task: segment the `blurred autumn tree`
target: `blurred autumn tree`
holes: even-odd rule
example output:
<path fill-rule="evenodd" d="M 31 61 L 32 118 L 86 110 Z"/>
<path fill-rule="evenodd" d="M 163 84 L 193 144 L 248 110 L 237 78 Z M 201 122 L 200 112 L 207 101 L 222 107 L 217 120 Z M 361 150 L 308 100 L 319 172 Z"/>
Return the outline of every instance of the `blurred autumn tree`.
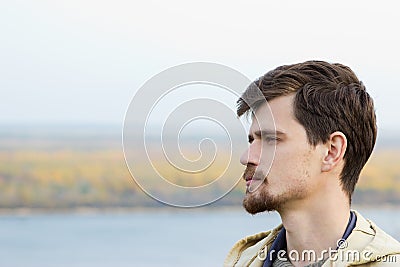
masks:
<path fill-rule="evenodd" d="M 95 138 L 82 138 L 53 140 L 35 139 L 26 137 L 10 138 L 0 140 L 0 208 L 33 208 L 66 209 L 84 206 L 89 207 L 132 207 L 155 206 L 160 204 L 143 193 L 133 180 L 126 166 L 120 142 L 117 137 Z M 388 149 L 382 149 L 374 152 L 362 174 L 354 198 L 356 204 L 400 203 L 400 150 Z M 213 205 L 240 205 L 244 191 L 244 185 L 242 181 L 229 195 Z M 207 178 L 199 174 L 192 181 L 199 185 L 206 182 Z M 173 182 L 184 183 L 184 179 L 179 175 L 171 175 Z M 225 165 L 216 165 L 212 171 L 217 173 L 224 171 Z M 236 172 L 240 173 L 244 168 L 238 164 Z M 166 167 L 164 172 L 171 173 L 175 172 Z M 138 158 L 138 165 L 146 157 Z"/>

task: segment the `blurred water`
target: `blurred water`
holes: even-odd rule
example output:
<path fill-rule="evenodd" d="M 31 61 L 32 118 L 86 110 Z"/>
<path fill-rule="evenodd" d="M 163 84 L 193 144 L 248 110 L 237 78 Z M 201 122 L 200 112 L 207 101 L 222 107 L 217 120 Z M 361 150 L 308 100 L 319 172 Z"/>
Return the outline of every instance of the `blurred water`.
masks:
<path fill-rule="evenodd" d="M 277 214 L 273 213 L 251 216 L 247 214 L 242 210 L 193 209 L 189 210 L 177 209 L 145 211 L 128 213 L 27 215 L 0 215 L 0 267 L 11 267 L 50 266 L 54 267 L 65 266 L 94 266 L 98 267 L 113 266 L 137 266 L 142 267 L 159 266 L 222 266 L 223 259 L 234 242 L 247 235 L 266 230 L 277 225 L 280 221 Z M 372 219 L 387 232 L 400 239 L 400 209 L 395 210 L 359 209 L 365 217 Z"/>

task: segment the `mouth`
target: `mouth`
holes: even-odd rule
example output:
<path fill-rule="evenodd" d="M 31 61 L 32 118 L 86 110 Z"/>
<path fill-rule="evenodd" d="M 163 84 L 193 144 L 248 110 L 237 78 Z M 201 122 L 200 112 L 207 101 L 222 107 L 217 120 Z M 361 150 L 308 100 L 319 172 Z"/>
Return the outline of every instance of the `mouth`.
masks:
<path fill-rule="evenodd" d="M 251 185 L 252 181 L 252 177 L 248 178 L 245 178 L 247 188 L 248 187 Z"/>
<path fill-rule="evenodd" d="M 247 188 L 248 187 L 254 182 L 256 181 L 260 181 L 263 179 L 258 179 L 254 177 L 248 177 L 250 178 L 245 178 Z"/>
<path fill-rule="evenodd" d="M 243 179 L 245 180 L 246 184 L 247 187 L 251 186 L 252 183 L 257 180 L 260 180 L 259 177 L 258 178 L 256 174 L 255 176 L 256 171 L 256 167 L 251 165 L 248 165 L 245 171 L 244 170 Z"/>
<path fill-rule="evenodd" d="M 254 173 L 252 173 L 249 175 L 244 176 L 244 179 L 246 183 L 246 186 L 249 186 L 252 182 L 254 178 Z"/>
<path fill-rule="evenodd" d="M 261 178 L 256 176 L 254 172 L 251 173 L 243 176 L 243 177 L 246 183 L 246 186 L 249 187 L 252 183 L 256 181 L 260 181 L 264 179 L 259 179 Z"/>

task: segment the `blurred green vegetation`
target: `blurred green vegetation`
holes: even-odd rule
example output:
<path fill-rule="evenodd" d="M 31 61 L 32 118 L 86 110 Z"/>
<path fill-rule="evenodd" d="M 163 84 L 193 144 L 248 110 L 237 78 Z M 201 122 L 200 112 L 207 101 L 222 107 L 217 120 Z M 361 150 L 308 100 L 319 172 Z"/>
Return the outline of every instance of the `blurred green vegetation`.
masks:
<path fill-rule="evenodd" d="M 16 141 L 14 145 L 0 149 L 0 208 L 29 208 L 66 209 L 78 207 L 140 207 L 157 206 L 162 205 L 146 195 L 133 180 L 126 166 L 121 146 L 116 142 L 111 142 L 107 145 L 85 148 L 85 142 L 81 141 L 80 145 L 67 147 L 50 145 L 44 146 L 22 145 Z M 357 204 L 380 204 L 385 203 L 400 204 L 400 150 L 383 149 L 374 153 L 363 171 L 353 201 Z M 244 182 L 240 182 L 231 193 L 213 205 L 241 205 L 244 189 Z M 170 173 L 169 177 L 174 177 L 172 182 L 185 183 L 185 179 L 181 175 L 166 167 L 165 171 Z M 198 175 L 190 181 L 192 185 L 199 185 L 209 182 L 205 176 Z M 210 171 L 218 173 L 223 172 L 225 165 L 218 164 Z M 237 171 L 240 175 L 244 168 L 237 164 Z M 137 165 L 146 158 L 137 157 Z"/>

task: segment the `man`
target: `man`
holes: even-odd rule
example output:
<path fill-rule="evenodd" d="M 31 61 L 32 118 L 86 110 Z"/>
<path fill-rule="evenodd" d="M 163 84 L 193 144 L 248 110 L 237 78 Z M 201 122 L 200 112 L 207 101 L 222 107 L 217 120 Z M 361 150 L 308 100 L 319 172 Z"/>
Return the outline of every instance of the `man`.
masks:
<path fill-rule="evenodd" d="M 257 234 L 243 239 L 236 243 L 227 256 L 224 266 L 278 266 L 400 266 L 400 243 L 391 237 L 373 223 L 354 210 L 350 209 L 351 197 L 360 174 L 372 151 L 376 140 L 376 125 L 373 101 L 362 84 L 350 68 L 340 64 L 332 64 L 321 61 L 310 61 L 279 67 L 261 77 L 245 91 L 238 101 L 238 116 L 248 113 L 252 115 L 252 122 L 249 132 L 249 148 L 241 158 L 241 163 L 247 166 L 243 176 L 246 181 L 247 188 L 243 206 L 251 214 L 276 210 L 281 217 L 282 225 L 270 231 Z M 261 91 L 264 100 L 257 99 Z"/>

